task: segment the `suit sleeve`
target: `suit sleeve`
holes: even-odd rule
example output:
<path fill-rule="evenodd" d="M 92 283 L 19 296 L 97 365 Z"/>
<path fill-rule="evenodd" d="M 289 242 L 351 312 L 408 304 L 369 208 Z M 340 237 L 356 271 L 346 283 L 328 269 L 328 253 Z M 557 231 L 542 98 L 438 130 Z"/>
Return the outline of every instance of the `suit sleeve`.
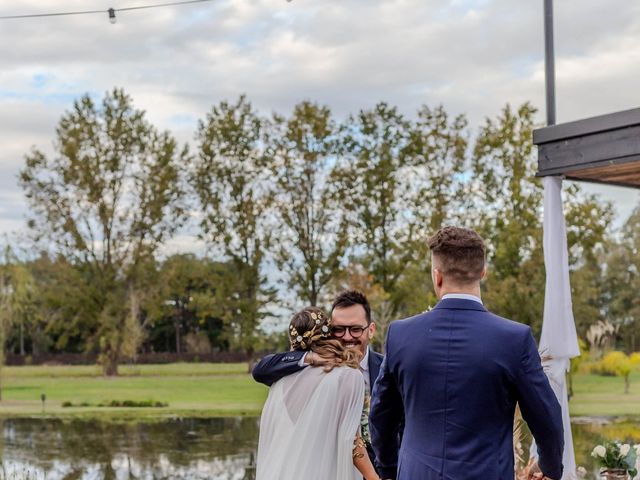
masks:
<path fill-rule="evenodd" d="M 404 407 L 395 377 L 390 367 L 391 343 L 392 327 L 387 334 L 386 353 L 381 366 L 380 372 L 372 390 L 369 424 L 372 444 L 376 457 L 377 469 L 382 479 L 395 479 L 397 474 L 398 454 L 398 448 L 397 441 L 400 427 L 403 422 L 404 414 Z"/>
<path fill-rule="evenodd" d="M 551 479 L 558 479 L 562 477 L 563 467 L 562 463 L 564 443 L 564 438 L 561 407 L 542 368 L 541 361 L 536 344 L 529 329 L 525 339 L 520 361 L 520 368 L 516 381 L 516 385 L 518 392 L 518 402 L 524 419 L 527 423 L 537 444 L 539 459 L 538 464 L 543 473 Z"/>
<path fill-rule="evenodd" d="M 299 371 L 307 367 L 302 367 L 298 364 L 306 352 L 304 351 L 292 351 L 290 352 L 275 353 L 266 356 L 259 361 L 252 369 L 252 377 L 258 382 L 270 386 L 277 381 L 286 376 L 290 375 Z"/>

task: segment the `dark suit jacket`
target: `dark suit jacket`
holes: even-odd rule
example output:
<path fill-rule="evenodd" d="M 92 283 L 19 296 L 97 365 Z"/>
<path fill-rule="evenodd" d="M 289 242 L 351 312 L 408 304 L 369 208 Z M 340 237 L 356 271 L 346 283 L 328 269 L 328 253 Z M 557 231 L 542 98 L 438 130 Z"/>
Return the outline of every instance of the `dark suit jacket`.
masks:
<path fill-rule="evenodd" d="M 370 430 L 381 477 L 405 480 L 436 480 L 478 478 L 497 480 L 512 480 L 514 475 L 513 442 L 513 423 L 515 407 L 518 403 L 538 446 L 540 468 L 549 478 L 560 479 L 562 472 L 563 432 L 560 406 L 543 371 L 535 342 L 528 326 L 504 319 L 490 313 L 477 301 L 459 299 L 444 299 L 433 310 L 392 324 L 388 330 L 385 359 L 373 390 L 370 417 Z M 405 424 L 400 452 L 388 439 L 392 438 L 403 413 Z"/>
<path fill-rule="evenodd" d="M 306 367 L 299 366 L 299 362 L 306 352 L 304 351 L 291 351 L 289 352 L 271 354 L 266 356 L 255 365 L 252 371 L 253 378 L 260 383 L 270 386 L 285 376 L 295 373 Z M 379 373 L 384 356 L 379 353 L 369 350 L 368 364 L 369 376 L 369 385 L 372 388 Z M 375 452 L 368 444 L 367 449 L 372 463 L 376 466 Z M 392 442 L 398 449 L 399 442 Z"/>
<path fill-rule="evenodd" d="M 306 351 L 292 351 L 270 354 L 261 359 L 252 369 L 252 376 L 258 382 L 270 386 L 277 381 L 286 376 L 297 372 L 303 369 L 299 364 Z M 373 387 L 380 370 L 383 359 L 383 355 L 379 353 L 369 350 L 368 366 L 370 381 L 370 386 Z"/>

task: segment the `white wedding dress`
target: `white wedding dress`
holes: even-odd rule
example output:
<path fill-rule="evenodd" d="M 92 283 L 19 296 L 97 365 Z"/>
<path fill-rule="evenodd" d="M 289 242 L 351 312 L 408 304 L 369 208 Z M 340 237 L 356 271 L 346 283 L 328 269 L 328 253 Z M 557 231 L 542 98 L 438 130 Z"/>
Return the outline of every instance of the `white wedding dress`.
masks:
<path fill-rule="evenodd" d="M 347 367 L 335 368 L 326 374 L 322 368 L 307 367 L 298 373 L 285 377 L 272 385 L 262 412 L 257 459 L 257 480 L 362 480 L 362 476 L 353 465 L 352 454 L 355 439 L 359 426 L 364 400 L 364 378 L 359 370 Z"/>

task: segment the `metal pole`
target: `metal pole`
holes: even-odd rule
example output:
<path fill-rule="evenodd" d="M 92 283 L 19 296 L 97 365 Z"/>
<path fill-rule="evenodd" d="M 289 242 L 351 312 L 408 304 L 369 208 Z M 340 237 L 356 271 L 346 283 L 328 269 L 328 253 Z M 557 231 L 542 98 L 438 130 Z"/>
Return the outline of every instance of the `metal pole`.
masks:
<path fill-rule="evenodd" d="M 544 19 L 545 41 L 545 70 L 546 92 L 546 102 L 547 126 L 555 125 L 556 121 L 555 86 L 554 44 L 553 25 L 553 0 L 544 0 Z"/>

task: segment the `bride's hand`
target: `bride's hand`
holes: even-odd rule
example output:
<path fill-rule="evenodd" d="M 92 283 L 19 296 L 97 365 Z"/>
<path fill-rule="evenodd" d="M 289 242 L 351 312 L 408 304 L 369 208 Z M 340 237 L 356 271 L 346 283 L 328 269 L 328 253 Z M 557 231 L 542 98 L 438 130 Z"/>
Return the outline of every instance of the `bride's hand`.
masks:
<path fill-rule="evenodd" d="M 324 366 L 327 364 L 327 360 L 318 355 L 314 352 L 313 351 L 309 351 L 306 355 L 304 361 L 311 366 Z"/>

